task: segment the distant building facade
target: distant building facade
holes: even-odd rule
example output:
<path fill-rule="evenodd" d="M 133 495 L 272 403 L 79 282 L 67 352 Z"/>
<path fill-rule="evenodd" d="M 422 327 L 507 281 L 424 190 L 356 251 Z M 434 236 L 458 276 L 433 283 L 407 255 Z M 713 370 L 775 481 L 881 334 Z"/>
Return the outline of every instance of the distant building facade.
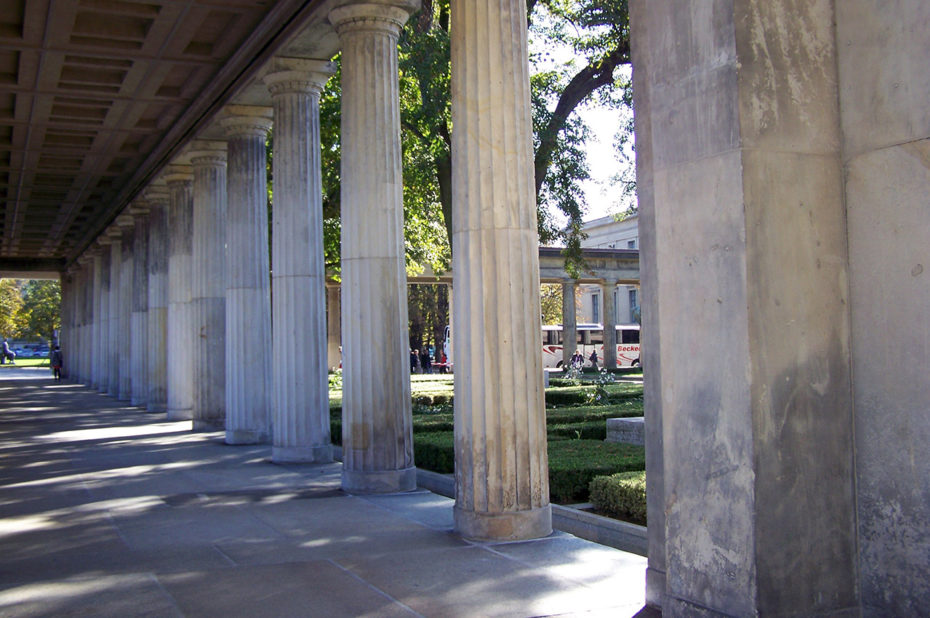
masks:
<path fill-rule="evenodd" d="M 619 221 L 611 215 L 585 222 L 583 228 L 588 237 L 580 244 L 584 248 L 639 249 L 638 226 L 638 217 L 634 216 Z M 603 303 L 603 287 L 592 284 L 580 284 L 578 288 L 578 308 L 577 319 L 579 323 L 602 323 L 604 314 Z M 622 324 L 637 323 L 639 318 L 640 298 L 639 286 L 627 285 L 617 285 L 613 291 L 617 313 L 617 322 Z"/>

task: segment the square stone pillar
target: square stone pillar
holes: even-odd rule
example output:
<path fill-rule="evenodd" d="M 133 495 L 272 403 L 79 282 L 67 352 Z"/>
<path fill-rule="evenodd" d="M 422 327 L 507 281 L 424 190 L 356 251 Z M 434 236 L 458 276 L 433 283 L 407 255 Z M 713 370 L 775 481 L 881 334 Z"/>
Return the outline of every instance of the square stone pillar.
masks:
<path fill-rule="evenodd" d="M 193 360 L 197 345 L 197 334 L 193 328 L 191 301 L 192 297 L 192 246 L 193 232 L 192 171 L 188 165 L 171 164 L 165 177 L 169 193 L 168 221 L 168 303 L 166 323 L 167 337 L 167 416 L 169 420 L 186 420 L 192 418 L 194 380 L 193 375 Z"/>
<path fill-rule="evenodd" d="M 225 440 L 227 444 L 258 444 L 270 441 L 271 427 L 271 386 L 272 356 L 269 344 L 272 338 L 271 325 L 268 243 L 268 207 L 265 141 L 271 125 L 271 110 L 263 107 L 229 106 L 221 123 L 228 141 L 226 243 L 226 279 L 225 318 L 228 335 L 225 339 L 226 353 L 226 409 Z"/>
<path fill-rule="evenodd" d="M 638 186 L 647 199 L 640 201 L 643 263 L 656 265 L 643 272 L 646 397 L 646 421 L 660 416 L 661 436 L 647 429 L 646 453 L 661 451 L 660 485 L 665 539 L 650 533 L 650 543 L 664 541 L 664 565 L 650 557 L 650 584 L 665 566 L 664 615 L 855 615 L 857 605 L 855 520 L 845 214 L 842 185 L 833 2 L 794 3 L 781 0 L 732 0 L 720 3 L 637 0 L 631 4 L 637 112 L 637 149 L 646 148 Z M 651 495 L 649 517 L 658 511 Z"/>
<path fill-rule="evenodd" d="M 562 367 L 570 367 L 571 359 L 577 348 L 577 324 L 575 298 L 577 283 L 572 280 L 562 282 L 562 310 L 563 344 Z"/>
<path fill-rule="evenodd" d="M 146 190 L 145 197 L 149 210 L 147 259 L 148 281 L 147 340 L 147 411 L 152 412 L 165 412 L 167 408 L 167 316 L 168 294 L 168 197 L 167 188 L 160 183 Z"/>
<path fill-rule="evenodd" d="M 455 530 L 467 538 L 510 541 L 546 536 L 551 532 L 541 341 L 538 250 L 525 3 L 519 0 L 497 0 L 480 3 L 461 1 L 453 4 L 451 32 L 453 143 L 453 255 L 455 342 L 455 433 L 456 479 Z"/>
<path fill-rule="evenodd" d="M 855 415 L 860 590 L 863 616 L 930 616 L 930 399 L 930 191 L 930 51 L 930 3 L 919 0 L 891 3 L 861 0 L 835 1 L 841 123 L 844 136 L 845 190 L 847 204 L 853 388 Z"/>
<path fill-rule="evenodd" d="M 342 3 L 328 15 L 342 43 L 342 161 L 341 166 L 342 250 L 343 395 L 343 488 L 350 492 L 393 492 L 411 490 L 417 486 L 413 454 L 411 400 L 408 362 L 408 321 L 404 250 L 401 152 L 398 89 L 397 41 L 401 27 L 417 3 L 381 1 L 369 3 Z"/>
<path fill-rule="evenodd" d="M 193 146 L 190 154 L 194 177 L 193 190 L 192 312 L 194 329 L 192 366 L 194 379 L 193 402 L 193 429 L 197 431 L 220 431 L 225 429 L 225 402 L 226 366 L 225 357 L 226 319 L 225 306 L 226 284 L 225 251 L 227 192 L 225 142 L 212 142 L 197 141 Z"/>
<path fill-rule="evenodd" d="M 275 130 L 273 159 L 274 201 L 272 228 L 273 292 L 273 437 L 272 460 L 276 462 L 332 462 L 326 355 L 325 263 L 323 245 L 321 157 L 319 109 L 320 91 L 335 68 L 327 61 L 292 58 L 276 58 L 273 72 L 264 78 L 272 94 Z"/>
<path fill-rule="evenodd" d="M 617 337 L 616 328 L 617 320 L 616 293 L 616 283 L 609 282 L 601 285 L 603 301 L 603 323 L 604 327 L 603 334 L 604 342 L 603 346 L 602 365 L 605 369 L 612 370 L 617 367 Z"/>

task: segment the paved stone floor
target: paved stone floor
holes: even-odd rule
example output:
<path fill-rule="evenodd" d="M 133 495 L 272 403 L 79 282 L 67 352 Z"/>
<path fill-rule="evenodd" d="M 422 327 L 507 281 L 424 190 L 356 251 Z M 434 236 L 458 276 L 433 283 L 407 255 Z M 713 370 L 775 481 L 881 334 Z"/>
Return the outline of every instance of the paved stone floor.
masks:
<path fill-rule="evenodd" d="M 548 615 L 633 616 L 643 607 L 645 559 L 557 532 L 544 540 L 491 544 L 466 542 L 452 533 L 452 500 L 424 491 L 374 497 L 345 495 L 339 488 L 340 464 L 292 466 L 270 464 L 268 447 L 225 446 L 219 433 L 191 433 L 189 422 L 170 422 L 79 386 L 51 381 L 47 369 L 0 368 L 0 616 L 544 616 Z"/>

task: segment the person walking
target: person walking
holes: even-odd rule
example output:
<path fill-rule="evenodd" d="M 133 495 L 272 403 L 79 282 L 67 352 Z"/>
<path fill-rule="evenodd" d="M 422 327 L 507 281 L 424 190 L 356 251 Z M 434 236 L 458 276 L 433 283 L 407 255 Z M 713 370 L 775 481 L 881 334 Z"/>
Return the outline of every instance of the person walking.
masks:
<path fill-rule="evenodd" d="M 54 377 L 57 382 L 61 382 L 61 371 L 63 363 L 62 360 L 62 354 L 59 346 L 57 344 L 51 353 L 49 358 Z"/>
<path fill-rule="evenodd" d="M 420 364 L 422 368 L 422 372 L 425 374 L 431 374 L 431 359 L 428 348 L 423 348 L 420 354 Z"/>
<path fill-rule="evenodd" d="M 2 344 L 2 349 L 0 349 L 0 355 L 4 360 L 8 360 L 10 364 L 15 364 L 15 360 L 16 354 L 10 349 L 8 341 L 5 337 Z"/>
<path fill-rule="evenodd" d="M 593 350 L 589 358 L 590 361 L 593 368 L 596 370 L 598 366 L 598 357 L 596 351 L 597 350 Z"/>
<path fill-rule="evenodd" d="M 419 363 L 418 356 L 418 351 L 411 348 L 410 353 L 410 373 L 413 374 L 417 373 L 418 363 Z"/>

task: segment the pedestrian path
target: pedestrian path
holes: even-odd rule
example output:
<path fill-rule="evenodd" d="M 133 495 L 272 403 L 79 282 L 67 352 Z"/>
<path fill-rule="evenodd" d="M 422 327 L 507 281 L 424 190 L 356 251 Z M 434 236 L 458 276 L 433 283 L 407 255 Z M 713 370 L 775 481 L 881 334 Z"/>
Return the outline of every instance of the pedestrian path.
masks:
<path fill-rule="evenodd" d="M 545 539 L 518 543 L 468 543 L 452 533 L 452 500 L 424 491 L 373 497 L 346 495 L 340 489 L 341 465 L 275 465 L 268 462 L 269 447 L 226 446 L 219 433 L 192 433 L 189 422 L 170 422 L 80 386 L 51 381 L 46 367 L 41 378 L 19 369 L 0 371 L 0 616 L 464 616 L 635 616 L 643 606 L 645 559 L 557 532 Z"/>

